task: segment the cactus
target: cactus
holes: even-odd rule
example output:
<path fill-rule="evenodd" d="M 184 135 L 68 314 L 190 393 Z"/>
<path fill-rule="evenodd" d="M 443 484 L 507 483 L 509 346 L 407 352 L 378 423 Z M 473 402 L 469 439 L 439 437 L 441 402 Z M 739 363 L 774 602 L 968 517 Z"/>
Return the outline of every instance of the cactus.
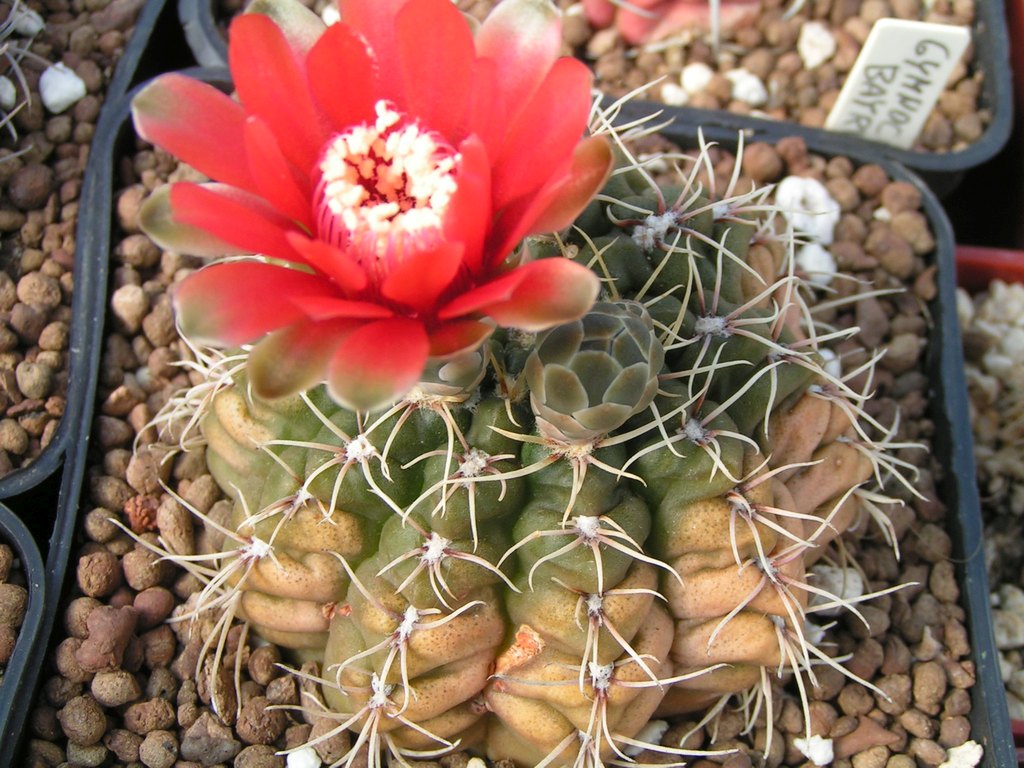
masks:
<path fill-rule="evenodd" d="M 276 189 L 253 146 L 292 171 L 311 148 L 290 133 L 292 116 L 269 111 L 252 78 L 253 41 L 273 42 L 276 55 L 310 77 L 309 109 L 323 96 L 317 68 L 337 56 L 367 56 L 342 25 L 326 31 L 299 6 L 265 3 L 285 31 L 258 17 L 236 22 L 241 104 L 177 76 L 165 77 L 143 91 L 134 105 L 142 134 L 179 149 L 223 184 L 158 192 L 144 210 L 144 226 L 166 245 L 200 250 L 261 241 L 272 260 L 218 263 L 187 278 L 177 293 L 181 324 L 197 336 L 196 388 L 174 399 L 160 417 L 184 451 L 203 444 L 209 469 L 231 502 L 228 518 L 192 510 L 221 545 L 198 553 L 161 549 L 203 583 L 180 618 L 210 616 L 196 673 L 219 669 L 233 620 L 291 652 L 305 684 L 320 691 L 300 709 L 320 723 L 311 744 L 351 731 L 353 741 L 335 765 L 392 755 L 399 763 L 462 748 L 521 765 L 599 766 L 650 748 L 669 761 L 700 752 L 648 742 L 643 733 L 650 719 L 721 708 L 733 695 L 745 695 L 752 719 L 771 704 L 772 679 L 792 673 L 805 708 L 816 665 L 842 666 L 819 647 L 813 615 L 865 599 L 832 594 L 809 573 L 835 537 L 867 515 L 884 524 L 882 484 L 905 467 L 885 454 L 887 434 L 860 406 L 866 397 L 832 369 L 830 348 L 855 332 L 817 326 L 794 257 L 797 235 L 761 190 L 737 193 L 735 175 L 721 194 L 699 178 L 711 166 L 708 148 L 676 174 L 657 180 L 608 127 L 615 111 L 594 113 L 594 135 L 583 141 L 572 124 L 550 177 L 502 149 L 487 173 L 470 163 L 489 159 L 476 137 L 455 139 L 463 124 L 429 102 L 419 105 L 455 133 L 430 132 L 417 121 L 395 124 L 398 105 L 378 100 L 375 119 L 330 137 L 314 183 Z M 448 0 L 400 0 L 398 43 L 367 22 L 365 36 L 418 62 L 407 33 L 432 12 L 457 45 L 477 47 L 475 62 L 521 54 L 548 56 L 549 74 L 531 58 L 522 71 L 547 106 L 558 94 L 544 83 L 587 85 L 574 64 L 558 66 L 553 47 L 516 37 L 514 20 L 549 30 L 554 10 L 542 0 L 508 0 L 472 41 Z M 401 163 L 427 169 L 399 197 L 412 216 L 376 221 L 388 204 L 376 198 L 346 212 L 327 187 L 348 182 L 332 163 L 373 130 L 382 144 L 360 155 L 380 196 Z M 167 99 L 176 95 L 209 110 L 211 131 L 245 125 L 246 155 L 223 155 Z M 383 5 L 347 0 L 355 24 L 387 17 Z M 561 234 L 527 236 L 508 259 L 509 236 L 545 228 Z M 513 148 L 531 129 L 528 110 L 506 140 Z M 226 354 L 200 349 L 208 338 L 243 348 Z M 462 104 L 496 145 L 498 130 Z M 616 172 L 606 177 L 612 145 L 619 146 Z M 312 194 L 318 220 L 307 219 L 305 193 Z M 342 105 L 331 101 L 322 120 L 335 120 Z M 238 221 L 207 215 L 203 201 Z M 413 201 L 419 181 L 434 193 Z M 479 202 L 494 177 L 490 207 Z"/>
<path fill-rule="evenodd" d="M 793 269 L 792 232 L 779 226 L 762 190 L 713 198 L 692 172 L 659 184 L 629 154 L 567 235 L 531 238 L 523 246 L 539 258 L 562 253 L 591 268 L 602 281 L 603 300 L 581 319 L 539 333 L 499 332 L 482 349 L 439 367 L 395 405 L 370 412 L 350 411 L 333 400 L 323 385 L 282 399 L 260 399 L 247 383 L 244 353 L 209 366 L 207 381 L 171 405 L 199 426 L 209 468 L 234 505 L 229 521 L 214 524 L 225 534 L 222 551 L 179 558 L 207 584 L 193 609 L 216 608 L 323 670 L 304 674 L 321 687 L 328 732 L 358 733 L 341 764 L 350 764 L 364 748 L 409 759 L 464 748 L 521 765 L 597 765 L 624 760 L 637 748 L 658 749 L 672 758 L 695 753 L 647 743 L 637 736 L 650 719 L 718 708 L 732 695 L 751 693 L 769 703 L 772 678 L 793 672 L 804 701 L 817 664 L 840 665 L 816 646 L 815 612 L 856 603 L 817 585 L 808 572 L 833 539 L 864 515 L 877 514 L 878 483 L 897 468 L 859 404 L 864 397 L 827 369 L 828 346 L 852 333 L 825 333 L 807 322 L 806 287 Z"/>

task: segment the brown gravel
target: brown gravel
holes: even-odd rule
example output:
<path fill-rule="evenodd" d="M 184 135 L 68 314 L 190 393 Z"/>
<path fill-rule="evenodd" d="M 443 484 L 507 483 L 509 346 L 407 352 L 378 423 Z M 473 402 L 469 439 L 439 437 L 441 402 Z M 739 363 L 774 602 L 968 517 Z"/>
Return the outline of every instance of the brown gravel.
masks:
<path fill-rule="evenodd" d="M 13 139 L 6 130 L 0 136 L 0 476 L 31 463 L 52 440 L 64 410 L 68 379 L 68 341 L 71 318 L 72 274 L 79 195 L 86 160 L 106 84 L 143 0 L 28 0 L 22 4 L 43 16 L 47 26 L 32 40 L 25 43 L 33 56 L 23 59 L 24 76 L 32 96 L 31 103 L 14 116 L 12 123 L 18 135 Z M 62 114 L 50 115 L 43 107 L 37 89 L 44 62 L 63 62 L 85 82 L 88 94 Z"/>
<path fill-rule="evenodd" d="M 763 0 L 751 21 L 724 32 L 717 53 L 708 43 L 706 37 L 692 30 L 663 41 L 641 46 L 627 46 L 613 28 L 594 33 L 582 16 L 579 4 L 568 1 L 561 3 L 568 17 L 565 34 L 568 49 L 593 65 L 600 89 L 616 96 L 665 78 L 645 91 L 644 97 L 672 104 L 755 115 L 821 129 L 875 19 L 890 17 L 969 26 L 974 22 L 976 0 L 937 0 L 933 4 L 912 0 L 865 0 L 861 2 L 826 0 L 806 3 L 798 13 L 787 19 L 783 17 L 791 3 L 784 0 Z M 979 103 L 983 73 L 972 69 L 973 50 L 969 48 L 964 61 L 957 67 L 912 149 L 925 152 L 960 151 L 979 139 L 992 117 Z M 823 23 L 835 40 L 836 51 L 827 61 L 808 70 L 795 47 L 802 27 L 808 21 Z M 745 70 L 756 78 L 763 93 L 763 100 L 744 98 L 725 75 L 735 70 Z M 706 86 L 689 93 L 684 89 L 681 76 L 685 67 L 696 64 L 709 66 L 712 76 Z M 492 4 L 489 0 L 476 0 L 471 11 L 478 15 Z"/>
<path fill-rule="evenodd" d="M 28 591 L 25 582 L 25 575 L 15 552 L 10 545 L 0 540 L 0 683 L 2 683 L 4 672 L 14 651 L 18 636 L 18 632 L 24 621 L 28 600 Z"/>

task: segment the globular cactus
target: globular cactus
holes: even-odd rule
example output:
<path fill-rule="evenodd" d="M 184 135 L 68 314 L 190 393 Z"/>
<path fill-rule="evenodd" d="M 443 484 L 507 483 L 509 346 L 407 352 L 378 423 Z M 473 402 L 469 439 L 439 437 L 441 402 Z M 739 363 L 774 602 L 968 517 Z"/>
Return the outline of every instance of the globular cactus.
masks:
<path fill-rule="evenodd" d="M 393 407 L 355 413 L 333 402 L 323 386 L 276 401 L 253 396 L 240 365 L 176 402 L 193 404 L 211 471 L 234 505 L 222 548 L 193 569 L 208 585 L 194 607 L 225 609 L 266 639 L 294 651 L 296 661 L 317 660 L 324 709 L 314 713 L 357 735 L 340 764 L 350 764 L 364 749 L 412 758 L 462 748 L 519 765 L 603 765 L 651 747 L 674 759 L 688 753 L 674 745 L 648 745 L 638 735 L 652 718 L 697 712 L 744 691 L 771 697 L 771 680 L 793 673 L 802 697 L 817 664 L 839 665 L 818 647 L 814 613 L 860 600 L 829 594 L 808 572 L 834 538 L 867 514 L 878 515 L 879 484 L 894 466 L 859 405 L 864 397 L 825 365 L 829 344 L 852 335 L 816 328 L 805 303 L 809 291 L 793 267 L 791 233 L 767 203 L 767 191 L 715 196 L 696 180 L 706 154 L 672 183 L 656 183 L 644 166 L 625 154 L 606 188 L 563 236 L 533 238 L 524 245 L 536 256 L 567 255 L 595 271 L 604 296 L 584 318 L 538 334 L 503 331 L 477 352 L 448 363 Z"/>

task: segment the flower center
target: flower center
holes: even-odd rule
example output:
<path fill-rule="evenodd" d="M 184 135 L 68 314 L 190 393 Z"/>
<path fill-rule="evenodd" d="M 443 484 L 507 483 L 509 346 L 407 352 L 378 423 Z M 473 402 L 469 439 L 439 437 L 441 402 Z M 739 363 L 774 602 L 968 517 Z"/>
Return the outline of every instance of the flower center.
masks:
<path fill-rule="evenodd" d="M 402 260 L 404 252 L 430 246 L 439 240 L 443 216 L 457 185 L 453 170 L 460 157 L 440 135 L 422 129 L 417 123 L 402 123 L 402 117 L 390 103 L 382 100 L 376 103 L 376 121 L 371 125 L 360 125 L 334 137 L 324 150 L 319 163 L 320 176 L 316 192 L 319 236 L 326 241 L 349 250 L 370 273 L 381 277 Z"/>

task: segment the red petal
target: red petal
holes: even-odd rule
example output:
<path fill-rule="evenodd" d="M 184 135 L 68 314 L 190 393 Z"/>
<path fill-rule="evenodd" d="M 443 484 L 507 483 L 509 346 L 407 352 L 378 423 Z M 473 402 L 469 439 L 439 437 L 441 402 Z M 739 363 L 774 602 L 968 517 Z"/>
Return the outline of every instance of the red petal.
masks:
<path fill-rule="evenodd" d="M 478 274 L 482 268 L 483 247 L 492 221 L 490 202 L 490 167 L 488 158 L 482 145 L 476 137 L 470 137 L 459 146 L 460 161 L 456 169 L 457 186 L 448 203 L 443 222 L 443 229 L 446 240 L 463 243 L 465 250 L 462 258 L 470 274 Z"/>
<path fill-rule="evenodd" d="M 501 150 L 505 129 L 507 122 L 505 118 L 506 106 L 502 100 L 499 85 L 500 79 L 496 63 L 491 59 L 477 58 L 474 64 L 470 98 L 468 109 L 468 134 L 479 137 L 486 149 L 489 157 L 497 157 Z"/>
<path fill-rule="evenodd" d="M 566 175 L 550 184 L 538 193 L 531 194 L 507 207 L 494 227 L 487 248 L 489 265 L 497 265 L 529 234 L 555 231 L 568 227 L 605 182 L 612 166 L 613 158 L 610 147 L 605 137 L 595 136 L 580 142 L 574 150 L 571 167 Z"/>
<path fill-rule="evenodd" d="M 246 115 L 242 106 L 211 85 L 177 74 L 167 74 L 156 79 L 140 91 L 132 101 L 132 113 L 136 130 L 141 137 L 184 161 L 212 179 L 249 190 L 254 188 L 241 138 Z"/>
<path fill-rule="evenodd" d="M 215 264 L 190 275 L 175 289 L 174 302 L 185 334 L 198 341 L 234 345 L 251 342 L 267 333 L 306 319 L 301 302 L 320 296 L 331 296 L 331 285 L 318 276 L 280 266 L 258 262 L 235 261 Z"/>
<path fill-rule="evenodd" d="M 328 363 L 345 336 L 361 325 L 361 321 L 345 320 L 337 320 L 325 322 L 300 322 L 269 334 L 252 349 L 247 364 L 247 373 L 257 395 L 264 398 L 277 398 L 301 392 L 325 380 Z"/>
<path fill-rule="evenodd" d="M 386 277 L 381 285 L 381 293 L 387 298 L 420 313 L 431 313 L 438 298 L 459 274 L 464 248 L 459 242 L 446 242 L 434 249 L 418 252 L 399 263 Z"/>
<path fill-rule="evenodd" d="M 370 320 L 382 319 L 394 316 L 394 312 L 388 308 L 374 302 L 343 299 L 333 295 L 323 295 L 321 296 L 305 296 L 297 298 L 301 311 L 310 319 L 318 322 L 343 318 Z"/>
<path fill-rule="evenodd" d="M 244 128 L 245 147 L 249 158 L 250 166 L 259 193 L 278 210 L 308 229 L 312 229 L 311 194 L 308 177 L 300 176 L 284 156 L 273 134 L 265 122 L 257 116 L 251 116 L 247 121 Z"/>
<path fill-rule="evenodd" d="M 359 410 L 371 410 L 390 403 L 402 396 L 418 382 L 423 372 L 429 352 L 429 341 L 425 330 L 420 322 L 407 318 L 394 318 L 364 325 L 346 337 L 330 362 L 328 374 L 328 386 L 331 393 L 342 405 Z"/>
<path fill-rule="evenodd" d="M 286 236 L 289 231 L 298 231 L 293 222 L 275 210 L 263 199 L 230 187 L 183 182 L 172 185 L 170 197 L 174 218 L 186 224 L 205 230 L 221 240 L 234 244 L 246 252 L 256 253 L 292 261 L 302 261 L 302 257 L 289 245 Z"/>
<path fill-rule="evenodd" d="M 297 232 L 289 232 L 286 237 L 290 245 L 302 254 L 306 263 L 332 280 L 345 294 L 353 294 L 364 290 L 368 283 L 367 275 L 360 265 L 344 251 L 324 241 L 311 239 Z"/>
<path fill-rule="evenodd" d="M 307 61 L 309 85 L 316 102 L 327 117 L 334 132 L 341 132 L 350 126 L 373 121 L 377 70 L 365 40 L 344 24 L 331 25 L 310 52 Z"/>
<path fill-rule="evenodd" d="M 478 312 L 484 307 L 508 300 L 526 277 L 526 272 L 516 269 L 476 287 L 462 294 L 440 309 L 437 315 L 441 320 L 451 320 Z"/>
<path fill-rule="evenodd" d="M 495 327 L 493 323 L 474 320 L 466 320 L 447 323 L 438 327 L 430 332 L 430 358 L 443 358 L 452 357 L 477 349 L 493 332 Z"/>
<path fill-rule="evenodd" d="M 483 312 L 504 327 L 515 327 L 530 331 L 537 331 L 579 318 L 591 308 L 598 294 L 600 285 L 595 274 L 583 266 L 564 258 L 557 257 L 538 260 L 518 268 L 510 274 L 518 277 L 510 289 L 488 297 L 483 290 L 478 295 L 491 300 L 480 301 L 479 297 L 466 305 L 476 303 L 475 311 Z M 455 313 L 447 309 L 441 314 L 442 318 L 465 314 L 465 310 Z"/>
<path fill-rule="evenodd" d="M 493 169 L 493 203 L 496 210 L 544 185 L 554 170 L 564 165 L 571 155 L 574 146 L 581 138 L 587 123 L 591 102 L 590 89 L 591 73 L 583 63 L 573 59 L 563 58 L 557 62 L 527 107 L 523 109 L 510 126 L 502 152 Z"/>
<path fill-rule="evenodd" d="M 180 253 L 209 257 L 219 257 L 244 253 L 244 250 L 233 244 L 223 241 L 204 230 L 187 224 L 175 218 L 171 202 L 171 192 L 174 185 L 164 185 L 154 190 L 145 201 L 139 211 L 138 223 L 143 232 L 162 248 Z"/>
<path fill-rule="evenodd" d="M 552 4 L 528 0 L 505 0 L 492 10 L 477 32 L 475 39 L 477 55 L 493 59 L 501 76 L 501 91 L 509 120 L 515 116 L 514 110 L 527 104 L 556 61 L 562 42 L 560 17 Z"/>
<path fill-rule="evenodd" d="M 342 22 L 364 37 L 370 47 L 379 66 L 377 97 L 394 101 L 401 111 L 404 106 L 402 77 L 399 65 L 399 50 L 395 30 L 395 18 L 408 0 L 337 0 Z"/>
<path fill-rule="evenodd" d="M 229 64 L 239 98 L 247 110 L 263 118 L 274 133 L 285 156 L 305 173 L 311 173 L 326 137 L 309 91 L 304 67 L 282 32 L 269 17 L 258 14 L 245 14 L 232 21 L 229 37 Z"/>
<path fill-rule="evenodd" d="M 468 23 L 459 10 L 448 0 L 409 0 L 396 18 L 396 31 L 403 77 L 406 110 L 421 119 L 425 125 L 456 143 L 465 135 L 466 112 L 473 78 L 474 42 Z"/>

